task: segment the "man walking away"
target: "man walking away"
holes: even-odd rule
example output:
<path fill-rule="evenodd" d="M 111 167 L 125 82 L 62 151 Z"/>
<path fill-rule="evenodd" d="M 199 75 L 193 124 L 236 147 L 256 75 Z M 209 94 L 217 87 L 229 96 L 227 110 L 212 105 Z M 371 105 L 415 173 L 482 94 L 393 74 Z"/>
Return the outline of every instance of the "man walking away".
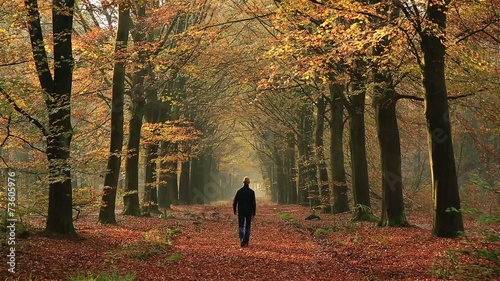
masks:
<path fill-rule="evenodd" d="M 251 225 L 251 220 L 255 217 L 256 211 L 256 205 L 255 192 L 249 187 L 250 179 L 249 177 L 245 177 L 243 181 L 244 186 L 239 189 L 236 193 L 233 203 L 233 213 L 238 215 L 239 236 L 241 244 L 241 247 L 247 246 L 249 241 Z"/>

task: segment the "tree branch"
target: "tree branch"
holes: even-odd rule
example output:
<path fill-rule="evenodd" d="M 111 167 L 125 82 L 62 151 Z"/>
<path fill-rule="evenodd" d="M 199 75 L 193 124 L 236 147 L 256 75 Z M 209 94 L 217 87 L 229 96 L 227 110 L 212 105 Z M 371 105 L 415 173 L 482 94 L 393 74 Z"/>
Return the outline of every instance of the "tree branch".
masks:
<path fill-rule="evenodd" d="M 35 118 L 33 117 L 23 109 L 17 105 L 13 98 L 2 88 L 0 86 L 0 93 L 2 93 L 5 97 L 9 103 L 14 109 L 16 111 L 26 118 L 28 119 L 28 121 L 32 123 L 41 131 L 44 136 L 48 136 L 49 134 L 48 130 L 46 129 L 44 125 Z"/>
<path fill-rule="evenodd" d="M 7 131 L 7 133 L 4 139 L 0 145 L 0 147 L 3 147 L 8 139 L 8 138 L 10 135 L 10 124 L 12 119 L 12 115 L 10 112 L 8 119 L 6 127 Z"/>
<path fill-rule="evenodd" d="M 449 100 L 453 100 L 457 99 L 464 98 L 471 96 L 475 96 L 474 95 L 473 93 L 468 93 L 470 94 L 465 94 L 454 96 L 450 96 L 446 98 Z"/>
<path fill-rule="evenodd" d="M 36 0 L 25 0 L 25 5 L 28 12 L 28 21 L 27 19 L 28 30 L 30 34 L 30 38 L 32 50 L 33 60 L 34 58 L 37 73 L 40 84 L 43 90 L 50 95 L 54 94 L 53 93 L 53 80 L 48 61 L 47 55 L 43 38 L 39 11 L 38 4 Z M 53 103 L 52 98 L 46 98 L 45 101 L 48 104 Z"/>
<path fill-rule="evenodd" d="M 500 43 L 500 40 L 497 38 L 489 34 L 486 30 L 488 27 L 496 23 L 498 21 L 491 21 L 493 22 L 486 23 L 483 27 L 476 30 L 472 30 L 472 31 L 468 29 L 461 34 L 460 34 L 456 37 L 460 37 L 455 43 L 457 44 L 463 41 L 464 41 L 470 37 L 471 37 L 478 33 L 484 33 L 494 40 L 495 42 Z"/>
<path fill-rule="evenodd" d="M 22 64 L 30 62 L 27 60 L 22 60 L 20 61 L 12 62 L 1 64 L 0 63 L 0 67 L 12 66 Z"/>
<path fill-rule="evenodd" d="M 200 30 L 203 30 L 215 27 L 227 25 L 231 24 L 238 23 L 255 20 L 256 19 L 265 18 L 275 14 L 274 12 L 270 13 L 269 13 L 261 15 L 257 15 L 253 17 L 240 19 L 235 20 L 231 20 L 224 22 L 211 25 L 204 26 L 203 28 L 200 28 Z"/>
<path fill-rule="evenodd" d="M 404 95 L 398 94 L 396 97 L 396 99 L 408 99 L 418 101 L 424 101 L 424 98 L 411 95 Z M 450 96 L 446 98 L 449 100 L 454 100 L 471 96 L 475 95 L 471 93 L 472 94 L 465 94 L 454 96 Z"/>
<path fill-rule="evenodd" d="M 406 99 L 418 101 L 424 101 L 424 98 L 411 95 L 403 95 L 400 94 L 396 95 L 396 100 L 402 99 Z"/>

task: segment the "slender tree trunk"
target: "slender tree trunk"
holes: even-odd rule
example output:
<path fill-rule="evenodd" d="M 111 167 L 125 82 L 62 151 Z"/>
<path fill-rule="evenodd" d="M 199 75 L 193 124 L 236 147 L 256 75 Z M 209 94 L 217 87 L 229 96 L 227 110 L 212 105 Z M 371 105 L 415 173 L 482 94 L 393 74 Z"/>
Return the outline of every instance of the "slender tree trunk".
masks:
<path fill-rule="evenodd" d="M 169 159 L 175 152 L 173 148 L 174 146 L 171 142 L 167 141 L 162 141 L 160 145 L 160 154 L 161 158 L 160 163 L 160 173 L 158 187 L 158 203 L 161 208 L 170 208 L 170 204 L 176 204 L 178 195 L 177 194 L 177 164 Z"/>
<path fill-rule="evenodd" d="M 177 188 L 177 164 L 178 163 L 169 158 L 173 158 L 172 154 L 175 153 L 175 145 L 168 141 L 162 141 L 160 145 L 160 169 L 159 173 L 158 196 L 158 203 L 161 208 L 171 208 L 171 204 L 177 204 L 178 197 Z"/>
<path fill-rule="evenodd" d="M 286 194 L 286 179 L 284 175 L 285 175 L 285 167 L 284 160 L 280 152 L 276 146 L 275 147 L 274 152 L 274 156 L 273 156 L 275 164 L 276 170 L 276 176 L 277 187 L 276 189 L 277 193 L 276 200 L 277 198 L 277 203 L 282 204 L 284 203 Z"/>
<path fill-rule="evenodd" d="M 403 190 L 401 168 L 401 159 L 400 140 L 396 112 L 396 96 L 393 90 L 389 84 L 385 89 L 385 92 L 381 89 L 376 90 L 374 101 L 376 124 L 381 156 L 382 176 L 382 214 L 379 226 L 407 226 L 408 224 L 404 211 Z"/>
<path fill-rule="evenodd" d="M 439 237 L 455 237 L 461 234 L 464 230 L 455 162 L 453 149 L 451 127 L 448 106 L 445 73 L 445 51 L 444 38 L 435 29 L 430 29 L 421 31 L 421 46 L 424 54 L 423 83 L 425 90 L 425 113 L 427 125 L 432 182 L 434 205 L 435 209 L 433 234 Z M 435 23 L 440 30 L 444 32 L 446 25 L 446 15 L 448 2 L 434 1 L 428 1 L 427 18 L 430 22 Z"/>
<path fill-rule="evenodd" d="M 157 198 L 156 163 L 157 163 L 159 146 L 156 139 L 157 131 L 153 129 L 153 139 L 148 141 L 145 147 L 146 158 L 145 163 L 145 178 L 144 195 L 142 201 L 142 214 L 149 217 L 150 212 L 159 213 Z M 148 90 L 147 92 L 145 108 L 145 122 L 152 124 L 157 124 L 161 122 L 160 117 L 161 115 L 159 111 L 159 103 L 156 90 Z"/>
<path fill-rule="evenodd" d="M 28 29 L 30 37 L 33 56 L 40 84 L 46 94 L 45 101 L 48 113 L 48 130 L 36 120 L 37 125 L 47 139 L 47 147 L 46 151 L 49 170 L 49 195 L 48 214 L 45 231 L 49 232 L 69 234 L 75 233 L 72 215 L 72 196 L 70 156 L 70 150 L 72 135 L 71 112 L 71 100 L 73 65 L 72 46 L 73 10 L 74 0 L 54 1 L 52 10 L 54 51 L 54 76 L 52 77 L 48 63 L 40 20 L 38 4 L 36 0 L 25 0 L 28 17 Z"/>
<path fill-rule="evenodd" d="M 299 181 L 299 204 L 308 204 L 311 209 L 319 205 L 319 199 L 318 201 L 319 193 L 316 178 L 316 167 L 313 158 L 314 152 L 312 148 L 313 141 L 312 137 L 313 133 L 313 114 L 312 107 L 304 106 L 301 113 L 300 129 L 301 135 L 299 139 L 299 157 L 298 161 Z"/>
<path fill-rule="evenodd" d="M 296 204 L 297 202 L 298 195 L 297 190 L 297 180 L 296 182 L 297 175 L 295 155 L 296 155 L 295 150 L 295 137 L 293 134 L 289 134 L 288 137 L 288 149 L 287 153 L 289 174 L 288 180 L 290 185 L 289 186 L 289 190 L 286 203 L 291 204 Z"/>
<path fill-rule="evenodd" d="M 138 93 L 132 99 L 130 124 L 129 125 L 129 134 L 127 148 L 127 157 L 125 163 L 125 184 L 124 207 L 123 214 L 127 215 L 140 216 L 140 208 L 138 191 L 139 179 L 139 160 L 140 140 L 142 124 L 142 121 L 144 114 L 145 101 L 141 91 L 137 89 Z"/>
<path fill-rule="evenodd" d="M 191 174 L 192 175 L 191 180 L 191 200 L 193 204 L 202 204 L 206 201 L 205 196 L 203 192 L 204 179 L 203 174 L 206 170 L 204 166 L 205 161 L 204 160 L 205 155 L 201 154 L 196 157 L 192 159 Z"/>
<path fill-rule="evenodd" d="M 402 159 L 400 146 L 401 146 L 396 112 L 397 94 L 395 90 L 391 75 L 380 68 L 372 68 L 374 87 L 373 104 L 375 111 L 375 117 L 381 157 L 382 195 L 382 214 L 379 222 L 379 226 L 407 226 L 408 224 L 404 210 L 403 187 L 401 168 L 401 163 Z M 390 43 L 389 39 L 385 37 L 381 39 L 373 49 L 374 58 L 376 59 L 385 52 Z M 384 16 L 398 17 L 398 9 L 391 11 L 384 11 Z M 377 19 L 372 21 L 377 24 Z"/>
<path fill-rule="evenodd" d="M 297 178 L 298 178 L 297 182 L 298 188 L 298 204 L 304 205 L 308 204 L 307 183 L 307 178 L 305 161 L 306 155 L 305 156 L 306 152 L 307 154 L 303 138 L 299 141 L 298 150 L 297 169 L 298 173 Z"/>
<path fill-rule="evenodd" d="M 115 46 L 115 60 L 113 74 L 111 125 L 110 148 L 110 153 L 108 157 L 107 172 L 105 176 L 102 200 L 98 219 L 99 223 L 108 224 L 116 224 L 115 211 L 116 196 L 121 164 L 121 156 L 123 144 L 123 127 L 124 123 L 123 110 L 123 104 L 125 88 L 125 61 L 122 55 L 127 46 L 130 23 L 129 6 L 120 4 L 119 8 L 119 14 L 117 32 Z"/>
<path fill-rule="evenodd" d="M 317 182 L 319 189 L 319 199 L 321 208 L 325 212 L 329 212 L 331 209 L 330 201 L 329 184 L 327 168 L 324 152 L 324 123 L 326 111 L 326 106 L 325 99 L 322 95 L 322 97 L 318 98 L 316 106 L 317 108 L 316 124 L 315 135 L 316 168 L 317 172 L 316 174 Z"/>
<path fill-rule="evenodd" d="M 270 190 L 271 200 L 273 202 L 277 202 L 277 197 L 276 186 L 275 181 L 276 183 L 275 176 L 275 164 L 273 163 L 269 165 L 267 165 L 266 169 L 269 181 L 270 187 L 269 185 Z"/>
<path fill-rule="evenodd" d="M 355 74 L 351 86 L 351 109 L 349 113 L 350 127 L 350 147 L 351 153 L 352 179 L 354 206 L 354 210 L 353 221 L 362 221 L 364 220 L 373 221 L 374 217 L 371 209 L 370 198 L 366 149 L 365 142 L 365 124 L 364 120 L 365 104 L 365 99 L 366 89 L 362 83 L 362 79 L 359 74 Z"/>
<path fill-rule="evenodd" d="M 331 113 L 330 153 L 332 185 L 332 197 L 333 199 L 332 206 L 334 214 L 346 212 L 350 210 L 347 193 L 348 191 L 345 172 L 343 147 L 344 113 L 344 107 L 340 97 L 343 95 L 343 85 L 339 84 L 332 84 L 328 87 L 330 88 L 331 102 Z"/>
<path fill-rule="evenodd" d="M 154 143 L 146 144 L 145 151 L 146 155 L 145 166 L 145 180 L 144 193 L 142 207 L 142 214 L 145 216 L 150 216 L 150 213 L 160 213 L 157 202 L 156 173 L 156 163 L 158 156 L 158 145 Z"/>
<path fill-rule="evenodd" d="M 190 194 L 190 171 L 191 161 L 186 161 L 181 164 L 181 172 L 179 186 L 179 201 L 184 204 L 190 204 L 191 202 L 189 194 Z"/>
<path fill-rule="evenodd" d="M 168 200 L 170 204 L 178 204 L 178 177 L 177 168 L 178 164 L 176 160 L 174 161 L 170 161 L 168 164 L 168 168 L 166 173 L 168 196 Z M 178 144 L 174 143 L 167 143 L 166 145 L 169 149 L 170 153 L 175 154 L 177 153 L 177 150 Z M 162 146 L 163 148 L 163 144 L 162 142 Z"/>
<path fill-rule="evenodd" d="M 146 10 L 144 3 L 140 3 L 136 11 L 137 19 L 136 27 L 132 33 L 134 41 L 134 45 L 138 50 L 138 63 L 137 70 L 133 73 L 131 97 L 129 132 L 129 137 L 127 145 L 127 158 L 125 164 L 125 183 L 124 210 L 123 214 L 136 216 L 140 215 L 140 207 L 138 190 L 139 182 L 139 161 L 141 133 L 145 108 L 145 100 L 146 90 L 144 86 L 145 78 L 147 71 L 147 51 L 144 45 L 146 39 L 145 24 L 143 21 L 145 16 Z"/>

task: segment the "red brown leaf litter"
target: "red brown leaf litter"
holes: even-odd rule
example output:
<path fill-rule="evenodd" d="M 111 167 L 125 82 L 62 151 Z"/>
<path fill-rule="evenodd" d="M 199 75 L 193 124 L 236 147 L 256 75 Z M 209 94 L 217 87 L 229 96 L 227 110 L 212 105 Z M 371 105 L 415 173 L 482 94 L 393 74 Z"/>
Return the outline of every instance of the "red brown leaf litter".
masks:
<path fill-rule="evenodd" d="M 408 219 L 415 226 L 402 228 L 380 228 L 371 223 L 347 223 L 351 214 L 338 215 L 320 214 L 321 220 L 315 221 L 304 220 L 310 213 L 309 208 L 293 205 L 281 205 L 263 203 L 258 205 L 257 216 L 254 221 L 249 247 L 240 248 L 237 234 L 237 220 L 229 204 L 176 206 L 168 212 L 167 218 L 118 216 L 118 225 L 106 226 L 96 224 L 97 217 L 93 215 L 86 216 L 74 222 L 79 236 L 70 238 L 48 237 L 36 233 L 26 238 L 18 238 L 16 249 L 16 274 L 11 274 L 5 269 L 0 277 L 9 280 L 48 280 L 68 280 L 79 273 L 97 275 L 101 272 L 116 273 L 121 276 L 132 275 L 138 280 L 435 280 L 432 270 L 445 256 L 447 249 L 461 249 L 478 239 L 471 230 L 478 227 L 472 219 L 466 220 L 467 237 L 458 239 L 433 238 L 430 231 L 432 218 L 429 214 L 409 214 Z M 487 245 L 492 249 L 500 247 L 499 243 L 492 242 Z M 2 252 L 7 254 L 8 246 L 2 246 Z"/>

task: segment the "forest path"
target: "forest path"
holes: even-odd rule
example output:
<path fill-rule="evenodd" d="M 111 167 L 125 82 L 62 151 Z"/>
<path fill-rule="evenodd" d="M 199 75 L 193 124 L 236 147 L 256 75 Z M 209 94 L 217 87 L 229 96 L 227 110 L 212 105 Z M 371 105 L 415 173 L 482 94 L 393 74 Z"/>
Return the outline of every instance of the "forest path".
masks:
<path fill-rule="evenodd" d="M 179 276 L 187 277 L 192 280 L 356 280 L 364 279 L 350 270 L 347 264 L 325 252 L 310 233 L 294 226 L 286 221 L 283 217 L 290 215 L 298 206 L 277 205 L 268 203 L 258 204 L 256 217 L 252 224 L 250 242 L 247 247 L 240 247 L 237 231 L 237 216 L 232 213 L 231 205 L 199 206 L 204 210 L 197 210 L 204 217 L 191 233 L 178 237 L 175 241 L 175 248 L 179 250 L 182 259 L 179 263 Z M 193 208 L 189 206 L 182 206 L 187 211 L 194 212 Z"/>
<path fill-rule="evenodd" d="M 303 220 L 311 213 L 309 208 L 296 205 L 280 205 L 263 202 L 257 202 L 257 215 L 253 223 L 249 247 L 240 247 L 237 231 L 237 219 L 229 202 L 208 205 L 187 205 L 175 206 L 166 212 L 166 217 L 138 217 L 117 215 L 117 225 L 97 225 L 97 216 L 90 211 L 85 213 L 75 223 L 78 237 L 47 237 L 33 230 L 29 235 L 16 237 L 16 273 L 12 274 L 4 270 L 0 271 L 0 280 L 96 280 L 95 276 L 118 275 L 115 279 L 97 279 L 104 280 L 273 280 L 433 280 L 432 270 L 446 259 L 446 249 L 461 249 L 476 238 L 472 236 L 466 239 L 441 239 L 432 237 L 430 231 L 420 227 L 388 228 L 375 227 L 373 223 L 349 223 L 350 213 L 337 215 L 319 214 L 322 220 L 314 221 Z M 419 225 L 429 225 L 433 218 L 425 213 L 408 214 L 409 221 Z M 42 231 L 45 222 L 42 218 L 30 218 L 30 225 Z M 5 243 L 0 246 L 5 261 L 11 247 Z M 477 228 L 472 220 L 465 220 L 468 231 Z M 76 275 L 88 278 L 75 279 Z M 500 247 L 500 241 L 493 246 Z"/>

